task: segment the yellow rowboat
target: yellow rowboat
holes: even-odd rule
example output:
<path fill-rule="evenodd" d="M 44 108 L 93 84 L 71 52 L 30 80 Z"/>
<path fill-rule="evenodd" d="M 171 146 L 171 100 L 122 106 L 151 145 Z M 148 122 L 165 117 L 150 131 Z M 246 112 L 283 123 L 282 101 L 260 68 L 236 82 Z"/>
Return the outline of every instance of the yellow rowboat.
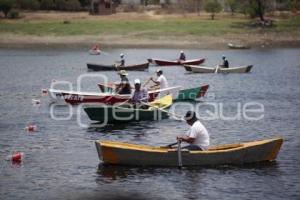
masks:
<path fill-rule="evenodd" d="M 264 140 L 232 144 L 221 145 L 212 147 L 205 151 L 195 151 L 181 150 L 181 158 L 183 166 L 201 166 L 212 165 L 237 164 L 241 164 L 275 160 L 283 142 L 283 138 L 276 138 L 272 139 L 268 139 Z M 99 159 L 108 164 L 128 165 L 139 166 L 178 166 L 178 153 L 177 149 L 173 149 L 162 147 L 157 147 L 109 141 L 97 141 L 95 142 L 98 153 Z"/>

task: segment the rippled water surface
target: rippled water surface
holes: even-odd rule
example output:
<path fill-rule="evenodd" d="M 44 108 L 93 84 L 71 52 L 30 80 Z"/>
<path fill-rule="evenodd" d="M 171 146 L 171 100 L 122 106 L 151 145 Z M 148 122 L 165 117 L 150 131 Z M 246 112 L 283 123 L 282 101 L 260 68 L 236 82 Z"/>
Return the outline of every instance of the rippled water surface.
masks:
<path fill-rule="evenodd" d="M 86 62 L 96 62 L 109 64 L 117 59 L 121 52 L 125 53 L 128 63 L 144 62 L 149 57 L 172 59 L 176 58 L 180 49 L 106 49 L 102 56 L 90 56 L 85 49 L 0 49 L 0 163 L 1 167 L 0 190 L 0 199 L 231 199 L 300 199 L 299 189 L 300 177 L 299 135 L 300 103 L 300 49 L 256 49 L 240 51 L 194 50 L 185 50 L 188 58 L 206 57 L 208 67 L 218 63 L 222 54 L 226 54 L 231 65 L 254 64 L 253 72 L 249 74 L 187 74 L 182 67 L 167 67 L 163 69 L 170 85 L 180 85 L 190 87 L 206 83 L 210 85 L 205 102 L 223 103 L 225 116 L 236 116 L 238 106 L 251 102 L 261 103 L 264 107 L 264 119 L 256 121 L 247 120 L 243 117 L 237 120 L 202 120 L 211 135 L 211 144 L 229 143 L 281 136 L 284 138 L 284 143 L 275 163 L 261 165 L 226 166 L 203 168 L 198 167 L 178 169 L 174 168 L 151 168 L 103 166 L 99 162 L 93 140 L 104 139 L 130 142 L 140 144 L 160 145 L 174 142 L 176 135 L 183 133 L 189 128 L 185 123 L 169 119 L 158 122 L 147 122 L 120 124 L 103 128 L 93 128 L 84 112 L 74 112 L 70 120 L 53 120 L 50 114 L 50 105 L 47 98 L 41 97 L 41 88 L 48 88 L 53 79 L 68 81 L 76 88 L 78 76 L 87 73 Z M 99 77 L 83 79 L 82 87 L 88 91 L 98 91 L 96 83 L 103 80 Z M 6 159 L 14 151 L 23 151 L 25 156 L 22 164 L 13 164 Z M 129 72 L 129 79 L 140 78 L 145 81 L 157 68 L 151 66 L 148 72 Z M 38 126 L 38 132 L 28 133 L 23 129 L 29 121 Z M 65 117 L 69 107 L 63 106 L 57 108 L 57 117 Z M 110 80 L 117 81 L 119 76 L 114 72 L 103 72 Z M 34 106 L 30 100 L 41 98 L 41 106 Z M 87 127 L 78 126 L 77 120 L 80 115 Z M 178 113 L 184 113 L 187 108 L 183 106 L 178 108 Z M 204 112 L 207 107 L 203 105 L 199 110 Z M 81 110 L 76 105 L 72 110 Z"/>

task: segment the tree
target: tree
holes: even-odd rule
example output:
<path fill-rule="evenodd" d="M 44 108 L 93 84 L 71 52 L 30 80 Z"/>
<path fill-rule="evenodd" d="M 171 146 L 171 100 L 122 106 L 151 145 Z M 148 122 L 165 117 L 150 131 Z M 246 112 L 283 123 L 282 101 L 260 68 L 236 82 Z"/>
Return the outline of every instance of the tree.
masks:
<path fill-rule="evenodd" d="M 249 0 L 248 10 L 248 14 L 249 13 L 251 17 L 257 17 L 257 16 L 259 17 L 261 21 L 265 21 L 264 17 L 267 6 L 266 1 L 268 0 Z"/>
<path fill-rule="evenodd" d="M 289 9 L 293 12 L 294 12 L 300 9 L 300 0 L 290 0 L 288 4 Z"/>
<path fill-rule="evenodd" d="M 55 0 L 55 9 L 58 10 L 65 10 L 66 8 L 66 1 L 64 0 Z"/>
<path fill-rule="evenodd" d="M 41 9 L 46 10 L 50 10 L 54 8 L 55 6 L 53 0 L 41 0 L 41 1 L 40 5 Z"/>
<path fill-rule="evenodd" d="M 237 0 L 226 0 L 225 3 L 230 9 L 231 13 L 231 15 L 234 15 L 234 13 L 237 9 L 238 8 L 238 4 Z"/>
<path fill-rule="evenodd" d="M 30 10 L 38 10 L 40 6 L 40 4 L 38 0 L 18 0 L 18 5 L 19 3 L 20 8 Z"/>
<path fill-rule="evenodd" d="M 222 9 L 222 7 L 220 3 L 216 0 L 207 0 L 205 3 L 204 7 L 205 11 L 211 13 L 211 19 L 214 20 L 215 14 L 220 12 Z"/>
<path fill-rule="evenodd" d="M 15 3 L 15 1 L 13 0 L 0 0 L 0 11 L 3 11 L 4 14 L 7 19 L 7 17 L 9 12 L 13 7 Z"/>
<path fill-rule="evenodd" d="M 77 11 L 81 9 L 81 5 L 79 1 L 77 0 L 68 0 L 66 3 L 66 9 L 69 11 Z"/>

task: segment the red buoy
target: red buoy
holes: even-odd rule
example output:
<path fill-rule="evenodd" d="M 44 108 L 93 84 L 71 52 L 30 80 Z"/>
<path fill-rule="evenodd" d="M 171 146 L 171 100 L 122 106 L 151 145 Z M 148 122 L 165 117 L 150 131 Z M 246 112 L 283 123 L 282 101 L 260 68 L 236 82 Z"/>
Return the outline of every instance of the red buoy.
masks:
<path fill-rule="evenodd" d="M 14 162 L 21 162 L 22 161 L 22 157 L 23 153 L 19 152 L 14 152 L 11 157 L 11 161 Z"/>
<path fill-rule="evenodd" d="M 25 128 L 25 130 L 29 132 L 33 132 L 37 130 L 37 126 L 36 125 L 32 125 L 30 122 Z"/>

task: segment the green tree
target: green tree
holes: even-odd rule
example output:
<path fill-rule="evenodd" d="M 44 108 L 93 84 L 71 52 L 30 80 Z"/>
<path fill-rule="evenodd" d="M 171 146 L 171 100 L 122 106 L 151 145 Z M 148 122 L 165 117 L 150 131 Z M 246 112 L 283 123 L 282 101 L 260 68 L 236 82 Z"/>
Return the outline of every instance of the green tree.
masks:
<path fill-rule="evenodd" d="M 0 0 L 0 12 L 1 10 L 4 14 L 7 19 L 7 17 L 9 12 L 13 7 L 15 3 L 15 1 L 13 0 Z"/>
<path fill-rule="evenodd" d="M 261 21 L 265 21 L 264 17 L 267 7 L 267 0 L 249 0 L 248 7 L 248 15 L 249 13 L 251 17 L 259 17 Z"/>
<path fill-rule="evenodd" d="M 68 0 L 66 3 L 66 9 L 69 11 L 77 11 L 81 9 L 81 5 L 79 1 L 77 0 Z"/>
<path fill-rule="evenodd" d="M 55 6 L 54 1 L 52 0 L 41 0 L 41 1 L 40 5 L 41 9 L 46 10 L 50 10 L 54 8 Z"/>
<path fill-rule="evenodd" d="M 204 8 L 206 12 L 211 13 L 211 19 L 214 20 L 215 14 L 221 12 L 222 8 L 221 4 L 216 0 L 206 0 L 205 3 Z"/>
<path fill-rule="evenodd" d="M 65 10 L 66 8 L 66 1 L 64 0 L 55 0 L 55 9 L 58 10 Z"/>
<path fill-rule="evenodd" d="M 300 0 L 291 0 L 288 2 L 288 6 L 290 10 L 294 12 L 300 9 Z"/>
<path fill-rule="evenodd" d="M 18 0 L 18 5 L 19 3 L 20 8 L 30 10 L 38 10 L 40 8 L 40 4 L 38 0 Z"/>
<path fill-rule="evenodd" d="M 230 9 L 231 13 L 231 15 L 234 15 L 234 13 L 237 9 L 239 4 L 238 4 L 237 0 L 226 0 L 225 3 Z"/>

